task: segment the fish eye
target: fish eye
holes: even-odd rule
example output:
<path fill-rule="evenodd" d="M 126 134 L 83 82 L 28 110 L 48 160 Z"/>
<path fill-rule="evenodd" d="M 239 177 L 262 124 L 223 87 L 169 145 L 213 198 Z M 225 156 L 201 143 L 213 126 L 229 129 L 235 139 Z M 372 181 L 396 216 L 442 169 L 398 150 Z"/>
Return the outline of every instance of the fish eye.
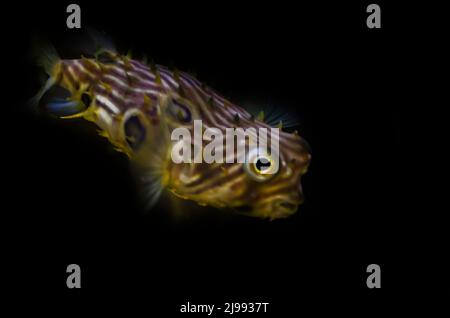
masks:
<path fill-rule="evenodd" d="M 256 181 L 266 181 L 272 178 L 279 170 L 278 159 L 275 155 L 270 155 L 266 152 L 259 149 L 255 149 L 249 152 L 247 159 L 245 163 L 245 170 L 250 177 Z"/>
<path fill-rule="evenodd" d="M 271 165 L 271 160 L 265 157 L 261 157 L 259 158 L 258 158 L 255 164 L 255 169 L 260 172 L 263 172 L 269 169 Z"/>

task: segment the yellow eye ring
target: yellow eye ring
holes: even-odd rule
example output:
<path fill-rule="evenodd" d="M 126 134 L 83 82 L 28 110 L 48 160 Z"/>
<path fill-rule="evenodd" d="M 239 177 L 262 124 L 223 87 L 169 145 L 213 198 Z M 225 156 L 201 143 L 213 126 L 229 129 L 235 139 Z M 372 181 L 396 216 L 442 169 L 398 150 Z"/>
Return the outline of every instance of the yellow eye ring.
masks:
<path fill-rule="evenodd" d="M 250 177 L 256 181 L 262 182 L 270 179 L 278 172 L 279 168 L 279 159 L 277 154 L 269 154 L 265 151 L 260 148 L 257 148 L 249 152 L 244 167 L 245 170 Z"/>

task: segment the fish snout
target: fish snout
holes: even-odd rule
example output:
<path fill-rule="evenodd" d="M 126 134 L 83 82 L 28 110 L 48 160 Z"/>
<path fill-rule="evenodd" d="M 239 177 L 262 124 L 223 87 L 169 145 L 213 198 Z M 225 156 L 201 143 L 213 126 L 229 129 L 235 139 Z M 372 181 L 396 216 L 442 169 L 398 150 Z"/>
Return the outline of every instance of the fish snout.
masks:
<path fill-rule="evenodd" d="M 307 140 L 302 137 L 300 137 L 300 146 L 302 147 L 303 151 L 310 155 L 312 154 L 311 146 L 310 145 L 307 141 Z"/>
<path fill-rule="evenodd" d="M 269 202 L 267 208 L 270 212 L 268 214 L 269 218 L 273 219 L 284 218 L 289 216 L 297 212 L 298 208 L 303 202 L 303 194 L 300 187 L 300 189 L 290 188 L 293 189 L 289 192 L 279 195 Z"/>
<path fill-rule="evenodd" d="M 293 214 L 297 211 L 298 207 L 301 203 L 300 199 L 285 197 L 287 198 L 282 198 L 275 200 L 272 204 L 272 206 L 270 216 L 271 219 L 285 218 Z"/>

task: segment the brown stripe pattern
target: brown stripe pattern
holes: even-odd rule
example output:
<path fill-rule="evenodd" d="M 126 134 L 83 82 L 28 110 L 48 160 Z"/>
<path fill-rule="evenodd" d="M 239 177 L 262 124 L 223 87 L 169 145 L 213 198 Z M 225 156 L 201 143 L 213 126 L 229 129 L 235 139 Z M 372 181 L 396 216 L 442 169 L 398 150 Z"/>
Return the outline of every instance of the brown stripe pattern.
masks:
<path fill-rule="evenodd" d="M 225 137 L 225 128 L 240 127 L 244 129 L 251 128 L 266 128 L 270 131 L 270 126 L 256 119 L 244 109 L 226 99 L 211 88 L 205 85 L 189 74 L 159 65 L 148 65 L 124 56 L 109 53 L 113 61 L 105 64 L 95 59 L 61 60 L 62 84 L 75 93 L 83 90 L 90 93 L 93 101 L 90 109 L 84 117 L 95 122 L 118 149 L 125 152 L 131 152 L 124 139 L 123 124 L 129 110 L 143 114 L 149 125 L 159 125 L 161 121 L 169 121 L 171 129 L 184 125 L 193 132 L 192 120 L 201 118 L 204 128 L 214 127 L 221 130 Z M 303 200 L 300 179 L 307 169 L 310 159 L 310 155 L 299 135 L 280 131 L 279 138 L 280 164 L 279 171 L 267 181 L 256 181 L 249 176 L 244 164 L 236 163 L 221 163 L 175 164 L 169 160 L 166 165 L 168 178 L 167 186 L 176 196 L 196 201 L 201 204 L 245 210 L 251 215 L 272 218 L 284 217 L 295 212 L 298 206 Z M 178 110 L 171 113 L 166 111 L 178 104 Z M 156 140 L 161 136 L 150 136 Z M 167 105 L 172 101 L 172 106 Z"/>

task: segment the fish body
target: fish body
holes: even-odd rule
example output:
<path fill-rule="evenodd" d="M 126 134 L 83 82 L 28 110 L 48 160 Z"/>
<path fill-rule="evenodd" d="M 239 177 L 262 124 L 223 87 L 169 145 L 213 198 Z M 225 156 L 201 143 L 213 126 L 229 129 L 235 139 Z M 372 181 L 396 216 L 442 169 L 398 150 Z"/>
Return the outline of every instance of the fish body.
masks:
<path fill-rule="evenodd" d="M 211 88 L 203 84 L 194 77 L 184 72 L 169 69 L 160 65 L 150 65 L 111 51 L 105 51 L 92 58 L 65 60 L 57 59 L 46 68 L 50 78 L 38 98 L 46 100 L 47 109 L 63 118 L 83 118 L 94 123 L 99 127 L 101 135 L 107 137 L 116 149 L 128 155 L 139 169 L 141 178 L 147 186 L 148 199 L 153 205 L 163 189 L 167 189 L 178 197 L 218 208 L 229 208 L 253 216 L 274 219 L 292 215 L 303 201 L 303 194 L 300 182 L 301 177 L 307 170 L 311 156 L 304 140 L 296 133 L 279 132 L 277 137 L 279 165 L 274 173 L 265 176 L 253 162 L 174 163 L 170 156 L 174 145 L 171 139 L 171 133 L 174 129 L 182 127 L 194 133 L 194 121 L 201 121 L 203 129 L 213 128 L 224 133 L 230 127 L 273 129 L 260 117 L 256 117 L 223 97 Z M 57 88 L 62 89 L 66 95 L 56 97 L 51 94 Z"/>

